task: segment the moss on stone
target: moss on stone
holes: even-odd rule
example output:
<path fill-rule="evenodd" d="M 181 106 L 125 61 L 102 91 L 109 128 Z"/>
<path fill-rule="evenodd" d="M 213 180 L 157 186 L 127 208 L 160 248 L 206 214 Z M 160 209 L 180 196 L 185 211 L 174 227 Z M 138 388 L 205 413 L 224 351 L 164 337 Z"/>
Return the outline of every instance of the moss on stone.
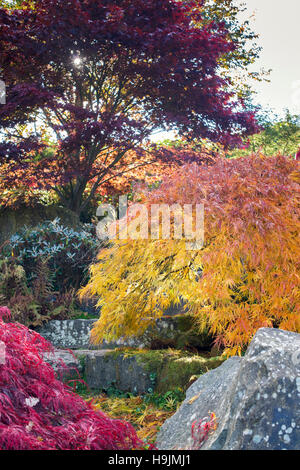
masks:
<path fill-rule="evenodd" d="M 191 315 L 186 314 L 184 315 L 180 315 L 176 316 L 176 318 L 178 329 L 181 333 L 184 332 L 188 331 L 194 327 L 194 323 L 193 318 Z"/>
<path fill-rule="evenodd" d="M 85 382 L 86 377 L 85 372 L 86 355 L 75 354 L 76 357 L 79 363 L 79 368 L 81 380 L 82 378 Z"/>
<path fill-rule="evenodd" d="M 206 372 L 219 366 L 224 361 L 219 357 L 209 359 L 199 356 L 185 356 L 187 357 L 182 357 L 168 361 L 164 364 L 157 378 L 156 389 L 157 393 L 163 393 L 174 388 L 179 387 L 186 389 L 190 382 L 191 377 L 196 375 L 199 376 Z"/>
<path fill-rule="evenodd" d="M 156 377 L 155 391 L 159 393 L 164 393 L 168 391 L 179 387 L 184 389 L 188 387 L 191 377 L 196 375 L 199 376 L 204 373 L 221 365 L 224 359 L 219 356 L 210 358 L 193 354 L 179 350 L 170 349 L 166 350 L 136 350 L 125 348 L 121 348 L 110 352 L 106 356 L 118 358 L 121 356 L 126 357 L 134 357 L 138 365 L 151 375 Z"/>
<path fill-rule="evenodd" d="M 150 328 L 148 332 L 148 336 L 150 340 L 150 349 L 164 349 L 168 348 L 177 349 L 188 349 L 186 348 L 201 350 L 210 350 L 213 340 L 212 335 L 206 330 L 201 332 L 196 324 L 193 316 L 188 314 L 177 314 L 172 316 L 164 316 L 159 319 L 154 327 Z M 169 327 L 165 329 L 161 326 L 164 320 L 169 322 Z"/>

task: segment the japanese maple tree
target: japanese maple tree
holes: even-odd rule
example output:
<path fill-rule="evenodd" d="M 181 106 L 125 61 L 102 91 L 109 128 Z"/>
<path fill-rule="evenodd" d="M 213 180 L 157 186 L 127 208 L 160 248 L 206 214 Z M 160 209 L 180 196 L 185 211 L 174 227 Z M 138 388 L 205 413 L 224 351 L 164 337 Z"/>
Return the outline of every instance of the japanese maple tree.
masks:
<path fill-rule="evenodd" d="M 130 224 L 137 222 L 135 216 L 129 217 L 128 236 L 112 239 L 110 249 L 100 250 L 98 263 L 92 266 L 90 283 L 81 291 L 82 295 L 98 296 L 101 315 L 93 330 L 94 341 L 141 333 L 173 303 L 184 302 L 188 313 L 193 315 L 200 329 L 209 328 L 220 344 L 228 347 L 233 354 L 240 353 L 260 327 L 275 327 L 300 332 L 300 291 L 299 287 L 300 255 L 300 211 L 299 162 L 287 157 L 264 157 L 259 155 L 230 160 L 220 158 L 211 166 L 192 164 L 181 167 L 175 174 L 166 178 L 157 190 L 140 192 L 139 197 L 147 206 L 149 215 L 152 205 L 166 205 L 204 204 L 205 222 L 204 246 L 191 251 L 186 247 L 187 237 L 178 238 L 171 230 L 171 238 L 150 238 L 150 217 L 148 217 L 148 240 L 143 232 L 133 240 L 130 236 Z"/>
<path fill-rule="evenodd" d="M 241 44 L 226 22 L 216 15 L 214 19 L 204 18 L 205 3 L 194 0 L 108 0 L 40 0 L 21 2 L 19 7 L 11 9 L 0 8 L 0 78 L 5 81 L 7 89 L 7 104 L 0 107 L 0 124 L 4 137 L 0 142 L 0 158 L 2 163 L 9 164 L 9 172 L 23 172 L 25 179 L 27 168 L 35 164 L 40 186 L 46 188 L 54 187 L 62 203 L 78 213 L 84 211 L 100 185 L 111 175 L 111 171 L 118 164 L 122 171 L 128 169 L 124 157 L 129 150 L 136 149 L 136 166 L 142 153 L 141 148 L 153 130 L 164 127 L 176 130 L 187 137 L 200 136 L 229 145 L 238 143 L 242 134 L 255 132 L 256 126 L 253 113 L 245 110 L 243 100 L 233 91 L 230 80 L 220 74 L 220 66 L 225 56 L 238 63 L 238 58 L 233 53 Z M 85 189 L 92 180 L 88 193 Z M 54 151 L 51 142 L 56 144 Z"/>
<path fill-rule="evenodd" d="M 54 370 L 44 359 L 46 355 L 51 356 L 54 352 L 52 345 L 37 333 L 18 323 L 5 323 L 3 317 L 7 321 L 10 311 L 5 307 L 0 307 L 0 450 L 122 450 L 141 449 L 145 446 L 138 438 L 134 429 L 128 422 L 111 419 L 100 411 L 96 411 L 93 405 L 74 393 L 71 388 L 57 379 L 57 374 Z M 60 367 L 66 368 L 65 364 L 61 363 Z"/>

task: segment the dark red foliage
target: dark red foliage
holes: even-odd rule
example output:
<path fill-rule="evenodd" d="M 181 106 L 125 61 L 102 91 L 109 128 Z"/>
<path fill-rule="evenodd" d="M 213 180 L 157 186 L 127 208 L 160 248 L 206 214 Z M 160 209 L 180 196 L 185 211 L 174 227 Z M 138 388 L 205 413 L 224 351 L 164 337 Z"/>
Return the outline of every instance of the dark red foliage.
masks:
<path fill-rule="evenodd" d="M 1 317 L 10 315 L 8 309 L 3 306 L 0 310 L 0 364 L 0 449 L 5 450 L 119 450 L 142 449 L 142 442 L 137 438 L 134 428 L 127 422 L 111 419 L 102 413 L 93 409 L 91 405 L 72 392 L 70 388 L 56 379 L 55 373 L 51 366 L 43 361 L 43 354 L 52 350 L 52 346 L 38 334 L 18 323 L 4 323 Z"/>
<path fill-rule="evenodd" d="M 201 19 L 196 1 L 170 1 L 150 0 L 146 1 L 118 0 L 73 0 L 69 2 L 62 0 L 39 0 L 34 10 L 20 10 L 9 14 L 0 9 L 0 23 L 1 65 L 8 90 L 7 106 L 1 108 L 0 117 L 2 124 L 24 122 L 28 111 L 39 108 L 63 112 L 67 110 L 72 111 L 72 120 L 66 124 L 63 119 L 59 128 L 64 130 L 66 125 L 73 128 L 73 143 L 78 146 L 82 139 L 95 137 L 100 141 L 107 137 L 108 132 L 120 132 L 125 114 L 117 101 L 114 109 L 97 109 L 90 104 L 87 110 L 79 96 L 73 103 L 70 87 L 70 79 L 76 87 L 76 81 L 87 80 L 91 63 L 94 67 L 94 83 L 104 70 L 99 61 L 118 57 L 112 64 L 114 78 L 125 81 L 127 96 L 141 100 L 146 115 L 159 124 L 165 123 L 174 124 L 183 131 L 193 131 L 202 136 L 219 140 L 234 141 L 238 138 L 231 131 L 238 129 L 251 130 L 255 124 L 251 114 L 236 111 L 237 101 L 230 102 L 232 96 L 226 89 L 227 82 L 218 75 L 218 58 L 237 47 L 229 39 L 225 24 L 212 23 L 198 28 L 193 22 Z M 82 57 L 82 67 L 75 68 L 71 57 Z M 91 130 L 100 121 L 108 129 Z M 137 123 L 133 119 L 131 123 L 125 122 L 131 130 Z M 88 124 L 89 132 L 83 128 Z"/>
<path fill-rule="evenodd" d="M 201 20 L 201 0 L 69 0 L 38 0 L 33 8 L 9 11 L 0 8 L 0 78 L 6 83 L 8 104 L 0 106 L 0 126 L 13 134 L 14 124 L 43 120 L 56 136 L 59 147 L 56 157 L 58 171 L 53 170 L 53 161 L 43 157 L 44 167 L 48 170 L 48 179 L 61 187 L 75 178 L 76 182 L 69 193 L 64 191 L 58 195 L 67 201 L 75 197 L 71 209 L 78 210 L 81 206 L 84 191 L 89 181 L 94 180 L 98 187 L 106 177 L 110 169 L 120 162 L 128 150 L 137 149 L 153 131 L 167 126 L 188 137 L 204 137 L 230 146 L 241 142 L 241 134 L 254 132 L 256 128 L 254 114 L 245 110 L 242 101 L 229 90 L 229 82 L 221 77 L 219 71 L 219 60 L 237 48 L 238 44 L 231 40 L 225 23 L 212 21 L 204 24 Z M 16 146 L 13 152 L 0 147 L 0 161 L 6 162 L 9 157 L 16 159 Z M 112 148 L 115 153 L 112 159 L 107 158 L 107 151 Z M 28 150 L 32 150 L 32 141 L 28 141 Z"/>

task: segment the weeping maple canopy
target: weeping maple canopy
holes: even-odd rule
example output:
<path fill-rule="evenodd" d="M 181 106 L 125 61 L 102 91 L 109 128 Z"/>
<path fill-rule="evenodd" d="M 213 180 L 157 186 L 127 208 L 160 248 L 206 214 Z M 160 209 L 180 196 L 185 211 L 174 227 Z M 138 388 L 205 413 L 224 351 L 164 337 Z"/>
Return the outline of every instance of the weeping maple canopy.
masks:
<path fill-rule="evenodd" d="M 78 213 L 83 212 L 97 189 L 107 178 L 112 168 L 121 163 L 128 150 L 137 149 L 154 130 L 166 127 L 178 130 L 181 135 L 203 137 L 229 145 L 240 143 L 242 134 L 253 133 L 256 129 L 254 114 L 246 110 L 243 99 L 232 90 L 230 78 L 221 77 L 220 65 L 227 56 L 230 64 L 242 62 L 234 53 L 248 39 L 232 33 L 229 19 L 222 22 L 217 14 L 212 21 L 209 15 L 203 21 L 202 2 L 198 0 L 69 0 L 20 1 L 20 7 L 11 9 L 0 8 L 0 79 L 5 82 L 7 91 L 6 105 L 0 105 L 0 130 L 4 136 L 0 141 L 0 163 L 12 163 L 9 167 L 10 175 L 23 171 L 26 180 L 26 168 L 32 168 L 32 162 L 37 162 L 36 174 L 42 188 L 55 188 L 62 203 Z M 84 194 L 88 185 L 92 181 L 89 195 Z M 53 139 L 58 147 L 53 149 Z"/>
<path fill-rule="evenodd" d="M 212 166 L 187 165 L 178 169 L 177 174 L 166 178 L 158 189 L 144 192 L 141 197 L 148 207 L 152 204 L 204 204 L 205 220 L 204 247 L 198 250 L 187 252 L 186 241 L 173 238 L 169 240 L 114 240 L 110 249 L 103 249 L 99 255 L 99 262 L 91 267 L 91 281 L 80 291 L 83 296 L 98 296 L 102 314 L 91 332 L 94 341 L 142 333 L 155 319 L 161 317 L 165 309 L 174 303 L 185 301 L 187 311 L 193 315 L 200 330 L 208 327 L 219 343 L 225 345 L 232 354 L 240 353 L 260 327 L 275 327 L 300 332 L 300 299 L 299 278 L 300 256 L 300 187 L 294 175 L 299 173 L 299 163 L 289 158 L 281 156 L 272 157 L 255 156 L 231 160 L 220 159 Z"/>

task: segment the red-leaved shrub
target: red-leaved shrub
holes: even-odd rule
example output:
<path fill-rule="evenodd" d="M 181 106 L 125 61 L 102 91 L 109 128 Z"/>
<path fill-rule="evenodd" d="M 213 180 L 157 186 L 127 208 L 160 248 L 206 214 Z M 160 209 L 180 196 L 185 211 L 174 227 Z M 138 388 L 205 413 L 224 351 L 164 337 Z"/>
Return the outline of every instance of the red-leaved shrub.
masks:
<path fill-rule="evenodd" d="M 9 315 L 9 310 L 5 307 L 0 308 L 0 449 L 9 450 L 120 450 L 141 449 L 143 445 L 137 437 L 134 429 L 130 424 L 123 421 L 111 419 L 101 412 L 94 410 L 91 405 L 71 391 L 69 387 L 58 380 L 52 367 L 43 360 L 43 354 L 52 350 L 52 346 L 37 333 L 18 323 L 4 323 L 2 317 Z"/>

